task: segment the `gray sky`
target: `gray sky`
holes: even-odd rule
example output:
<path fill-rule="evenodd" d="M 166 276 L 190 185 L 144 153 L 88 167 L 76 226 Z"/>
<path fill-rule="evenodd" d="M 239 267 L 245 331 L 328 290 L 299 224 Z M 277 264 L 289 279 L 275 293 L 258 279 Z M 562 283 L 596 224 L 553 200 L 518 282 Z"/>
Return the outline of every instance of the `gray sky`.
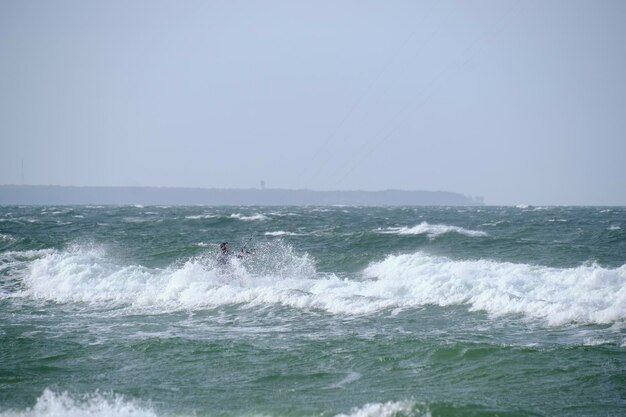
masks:
<path fill-rule="evenodd" d="M 268 188 L 351 189 L 371 190 L 394 189 L 442 190 L 484 196 L 488 204 L 626 204 L 626 1 L 138 1 L 43 1 L 1 0 L 0 5 L 0 184 L 20 184 L 23 159 L 25 184 L 92 185 L 138 185 L 237 188 L 259 187 L 262 179 Z"/>

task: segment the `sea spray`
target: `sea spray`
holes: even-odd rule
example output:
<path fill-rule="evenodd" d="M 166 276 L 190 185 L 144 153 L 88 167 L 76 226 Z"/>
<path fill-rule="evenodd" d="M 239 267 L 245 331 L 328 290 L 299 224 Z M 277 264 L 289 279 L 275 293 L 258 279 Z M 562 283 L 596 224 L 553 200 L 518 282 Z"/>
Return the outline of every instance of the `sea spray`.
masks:
<path fill-rule="evenodd" d="M 118 394 L 104 393 L 97 392 L 92 394 L 78 395 L 73 395 L 67 392 L 58 393 L 47 388 L 37 400 L 34 406 L 25 410 L 12 410 L 0 411 L 0 417 L 115 417 L 157 417 L 156 413 L 147 405 L 141 405 Z"/>
<path fill-rule="evenodd" d="M 370 265 L 364 272 L 365 276 L 378 279 L 379 293 L 396 297 L 400 306 L 433 304 L 442 306 L 458 304 L 468 304 L 472 310 L 484 310 L 494 315 L 522 314 L 528 317 L 543 319 L 553 326 L 570 322 L 587 323 L 609 323 L 626 319 L 626 266 L 613 269 L 603 268 L 597 265 L 583 266 L 575 268 L 557 268 L 483 260 L 471 261 L 454 261 L 446 258 L 429 256 L 421 253 L 402 255 L 391 255 L 384 260 Z"/>
<path fill-rule="evenodd" d="M 520 314 L 530 318 L 542 319 L 552 326 L 569 323 L 609 323 L 626 319 L 626 266 L 612 269 L 591 264 L 572 268 L 556 268 L 485 260 L 459 261 L 422 254 L 390 255 L 380 262 L 374 262 L 363 271 L 362 280 L 317 272 L 312 259 L 306 254 L 295 254 L 293 247 L 280 242 L 259 244 L 242 259 L 233 257 L 230 267 L 224 270 L 215 265 L 213 254 L 192 258 L 165 268 L 148 268 L 138 265 L 119 265 L 102 247 L 81 248 L 76 246 L 64 251 L 44 252 L 41 257 L 31 261 L 24 275 L 25 296 L 60 302 L 103 303 L 113 305 L 128 305 L 164 309 L 203 309 L 229 305 L 241 305 L 247 308 L 276 304 L 301 309 L 320 309 L 331 313 L 352 315 L 371 314 L 390 308 L 415 308 L 426 305 L 468 305 L 471 310 L 484 310 L 493 315 Z"/>
<path fill-rule="evenodd" d="M 446 233 L 456 233 L 467 236 L 474 237 L 484 237 L 489 235 L 486 232 L 477 230 L 472 230 L 461 227 L 443 224 L 430 224 L 427 222 L 423 222 L 413 227 L 392 227 L 378 231 L 382 233 L 404 235 L 415 235 L 426 234 L 430 239 Z"/>
<path fill-rule="evenodd" d="M 0 416 L 104 415 L 138 416 L 399 417 L 485 415 L 623 416 L 622 381 L 626 332 L 624 285 L 626 258 L 626 208 L 516 207 L 168 207 L 162 206 L 34 207 L 0 207 L 0 220 L 0 246 Z M 249 252 L 222 268 L 215 264 L 220 241 Z"/>

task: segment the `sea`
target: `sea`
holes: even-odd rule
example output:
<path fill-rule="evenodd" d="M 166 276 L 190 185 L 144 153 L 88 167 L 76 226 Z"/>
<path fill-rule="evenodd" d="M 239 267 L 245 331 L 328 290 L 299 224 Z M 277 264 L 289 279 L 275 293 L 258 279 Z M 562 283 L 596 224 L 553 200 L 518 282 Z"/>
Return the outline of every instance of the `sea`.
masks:
<path fill-rule="evenodd" d="M 0 206 L 0 417 L 58 416 L 365 417 L 474 416 L 626 416 L 626 207 L 388 207 L 34 206 Z M 225 265 L 217 264 L 220 242 L 229 242 L 233 254 Z"/>

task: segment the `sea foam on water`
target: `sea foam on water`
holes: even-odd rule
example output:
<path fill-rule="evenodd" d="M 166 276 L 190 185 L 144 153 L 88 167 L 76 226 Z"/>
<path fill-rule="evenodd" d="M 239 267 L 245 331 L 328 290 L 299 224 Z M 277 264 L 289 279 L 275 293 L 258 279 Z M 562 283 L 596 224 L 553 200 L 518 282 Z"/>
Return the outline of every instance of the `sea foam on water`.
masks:
<path fill-rule="evenodd" d="M 118 394 L 97 392 L 88 394 L 71 394 L 67 392 L 57 392 L 46 388 L 36 401 L 35 405 L 22 410 L 10 410 L 0 411 L 0 417 L 157 417 L 162 414 L 156 412 L 150 404 L 143 404 Z M 419 408 L 414 401 L 392 401 L 384 403 L 370 403 L 352 409 L 348 414 L 340 413 L 335 417 L 385 417 L 418 416 L 431 417 L 427 410 L 422 413 L 416 414 Z"/>
<path fill-rule="evenodd" d="M 388 234 L 409 235 L 416 235 L 425 234 L 431 238 L 447 233 L 456 233 L 471 237 L 484 237 L 489 235 L 486 232 L 477 230 L 473 230 L 451 225 L 441 224 L 430 224 L 427 222 L 423 222 L 413 227 L 391 227 L 380 231 L 380 233 Z"/>
<path fill-rule="evenodd" d="M 246 308 L 277 305 L 307 310 L 315 309 L 334 314 L 360 315 L 376 313 L 389 308 L 414 308 L 427 305 L 466 305 L 473 311 L 485 311 L 493 315 L 520 314 L 529 318 L 544 320 L 551 325 L 571 323 L 610 323 L 626 319 L 626 266 L 612 269 L 593 265 L 585 265 L 573 268 L 560 268 L 484 260 L 456 260 L 419 253 L 392 255 L 371 264 L 363 271 L 361 279 L 353 279 L 317 272 L 309 255 L 297 255 L 288 245 L 262 251 L 255 257 L 242 261 L 234 259 L 230 268 L 223 270 L 216 267 L 213 256 L 192 258 L 165 268 L 149 268 L 138 265 L 119 265 L 101 248 L 73 248 L 63 251 L 49 251 L 29 262 L 23 277 L 25 288 L 21 295 L 64 303 L 102 303 L 114 306 L 126 305 L 151 308 L 157 310 L 214 308 L 226 305 L 241 305 Z"/>
<path fill-rule="evenodd" d="M 541 266 L 484 260 L 458 261 L 417 253 L 405 255 L 389 256 L 384 260 L 370 265 L 364 272 L 366 276 L 375 277 L 382 283 L 381 290 L 402 294 L 398 301 L 412 305 L 433 304 L 443 306 L 455 304 L 468 304 L 472 310 L 483 310 L 495 315 L 522 314 L 528 317 L 542 319 L 553 325 L 564 324 L 569 322 L 590 323 L 608 323 L 626 319 L 626 266 L 613 269 L 603 268 L 597 265 L 581 266 L 574 268 L 553 268 Z"/>
<path fill-rule="evenodd" d="M 32 408 L 27 408 L 23 410 L 8 410 L 0 412 L 0 417 L 115 417 L 156 417 L 157 415 L 150 407 L 141 405 L 120 395 L 98 393 L 81 395 L 71 395 L 66 392 L 58 393 L 49 389 L 45 389 Z"/>

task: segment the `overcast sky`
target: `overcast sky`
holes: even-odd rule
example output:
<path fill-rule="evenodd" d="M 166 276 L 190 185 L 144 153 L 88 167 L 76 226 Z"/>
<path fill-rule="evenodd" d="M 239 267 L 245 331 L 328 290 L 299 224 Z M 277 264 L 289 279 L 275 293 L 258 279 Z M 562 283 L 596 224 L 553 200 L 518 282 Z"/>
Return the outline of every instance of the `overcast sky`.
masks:
<path fill-rule="evenodd" d="M 258 188 L 262 179 L 268 188 L 331 190 L 443 190 L 484 197 L 487 204 L 626 204 L 626 1 L 270 1 L 83 1 L 1 0 L 0 5 L 0 184 L 21 184 L 31 184 L 212 187 L 221 188 Z"/>

